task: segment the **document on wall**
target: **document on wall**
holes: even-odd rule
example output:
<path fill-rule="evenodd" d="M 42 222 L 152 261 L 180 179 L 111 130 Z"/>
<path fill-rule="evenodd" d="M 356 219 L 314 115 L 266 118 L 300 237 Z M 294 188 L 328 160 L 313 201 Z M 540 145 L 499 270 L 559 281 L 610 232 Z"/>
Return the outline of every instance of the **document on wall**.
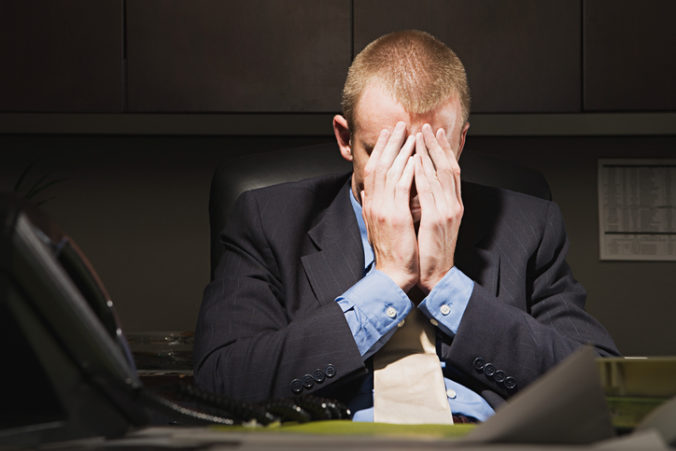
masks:
<path fill-rule="evenodd" d="M 676 261 L 676 159 L 598 159 L 598 181 L 600 252 L 600 260 Z"/>

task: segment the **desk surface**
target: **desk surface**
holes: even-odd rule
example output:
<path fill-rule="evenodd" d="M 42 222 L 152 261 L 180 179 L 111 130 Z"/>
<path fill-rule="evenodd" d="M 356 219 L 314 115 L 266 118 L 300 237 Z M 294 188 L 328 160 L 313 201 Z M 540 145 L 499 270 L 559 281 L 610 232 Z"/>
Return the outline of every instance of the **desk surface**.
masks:
<path fill-rule="evenodd" d="M 433 426 L 428 425 L 404 427 L 393 425 L 372 424 L 364 428 L 357 427 L 356 434 L 349 430 L 356 425 L 350 422 L 334 421 L 321 424 L 283 427 L 275 429 L 256 429 L 213 427 L 160 427 L 148 428 L 133 432 L 122 438 L 111 440 L 95 438 L 48 445 L 50 451 L 103 449 L 200 450 L 230 450 L 234 449 L 246 451 L 265 450 L 311 450 L 334 451 L 388 449 L 386 450 L 449 449 L 481 451 L 516 450 L 566 450 L 609 449 L 670 450 L 657 433 L 652 431 L 624 436 L 589 445 L 539 444 L 469 443 L 462 440 L 473 425 Z"/>

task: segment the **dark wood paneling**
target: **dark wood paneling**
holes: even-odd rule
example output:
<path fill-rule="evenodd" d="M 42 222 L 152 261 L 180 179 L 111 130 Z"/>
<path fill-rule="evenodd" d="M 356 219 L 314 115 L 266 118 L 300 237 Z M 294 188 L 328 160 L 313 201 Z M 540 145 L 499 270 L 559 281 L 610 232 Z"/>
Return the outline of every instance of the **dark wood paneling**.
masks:
<path fill-rule="evenodd" d="M 355 50 L 359 52 L 368 42 L 384 33 L 401 29 L 416 28 L 430 32 L 453 48 L 463 61 L 467 69 L 473 100 L 472 112 L 575 112 L 581 109 L 580 0 L 514 0 L 509 2 L 497 0 L 419 0 L 414 5 L 408 0 L 360 0 L 355 2 Z"/>
<path fill-rule="evenodd" d="M 128 102 L 130 111 L 163 112 L 217 111 L 234 112 L 268 112 L 287 111 L 322 112 L 339 110 L 339 93 L 350 61 L 350 0 L 299 0 L 291 2 L 270 0 L 242 1 L 203 0 L 185 1 L 153 0 L 135 0 L 127 3 L 128 31 Z"/>
<path fill-rule="evenodd" d="M 590 111 L 629 111 L 633 110 L 654 111 L 676 109 L 676 34 L 674 26 L 676 15 L 676 2 L 669 0 L 586 0 L 584 4 L 584 109 Z"/>
<path fill-rule="evenodd" d="M 0 73 L 0 110 L 23 112 L 119 112 L 123 110 L 122 13 L 122 0 L 3 0 L 0 4 L 0 59 L 2 66 Z"/>

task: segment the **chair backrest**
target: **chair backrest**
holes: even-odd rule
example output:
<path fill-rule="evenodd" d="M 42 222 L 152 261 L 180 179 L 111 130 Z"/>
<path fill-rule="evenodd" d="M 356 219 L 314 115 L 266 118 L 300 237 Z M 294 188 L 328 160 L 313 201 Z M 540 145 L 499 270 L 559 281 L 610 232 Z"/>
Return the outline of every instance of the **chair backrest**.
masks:
<path fill-rule="evenodd" d="M 274 184 L 334 173 L 349 172 L 352 165 L 341 158 L 335 141 L 321 144 L 284 150 L 278 150 L 254 153 L 226 160 L 216 169 L 212 180 L 209 204 L 209 210 L 211 234 L 211 276 L 224 250 L 218 236 L 225 226 L 230 211 L 237 197 L 244 191 L 267 186 Z M 547 199 L 552 199 L 549 186 L 541 173 L 506 161 L 484 156 L 476 156 L 469 152 L 465 152 L 461 159 L 462 176 L 463 180 L 517 191 Z"/>

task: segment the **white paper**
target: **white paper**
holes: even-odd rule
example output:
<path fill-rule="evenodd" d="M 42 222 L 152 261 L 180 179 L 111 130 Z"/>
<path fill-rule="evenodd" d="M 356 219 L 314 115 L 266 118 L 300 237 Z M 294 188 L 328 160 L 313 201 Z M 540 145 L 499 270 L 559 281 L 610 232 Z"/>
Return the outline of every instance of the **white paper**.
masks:
<path fill-rule="evenodd" d="M 602 387 L 594 350 L 590 347 L 584 347 L 574 353 L 496 410 L 496 414 L 480 425 L 460 442 L 538 444 L 589 444 L 614 437 L 614 433 L 604 391 Z"/>
<path fill-rule="evenodd" d="M 676 260 L 676 159 L 600 159 L 598 163 L 598 182 L 600 253 L 601 260 L 640 260 L 671 261 Z"/>
<path fill-rule="evenodd" d="M 645 451 L 668 451 L 673 449 L 668 447 L 658 432 L 654 430 L 642 431 L 607 440 L 599 443 L 593 447 L 593 451 L 634 451 L 638 450 Z"/>
<path fill-rule="evenodd" d="M 676 446 L 676 427 L 673 426 L 676 424 L 676 397 L 674 397 L 663 404 L 653 411 L 637 426 L 636 431 L 639 432 L 654 430 L 658 432 L 664 440 L 667 443 L 672 446 Z"/>

